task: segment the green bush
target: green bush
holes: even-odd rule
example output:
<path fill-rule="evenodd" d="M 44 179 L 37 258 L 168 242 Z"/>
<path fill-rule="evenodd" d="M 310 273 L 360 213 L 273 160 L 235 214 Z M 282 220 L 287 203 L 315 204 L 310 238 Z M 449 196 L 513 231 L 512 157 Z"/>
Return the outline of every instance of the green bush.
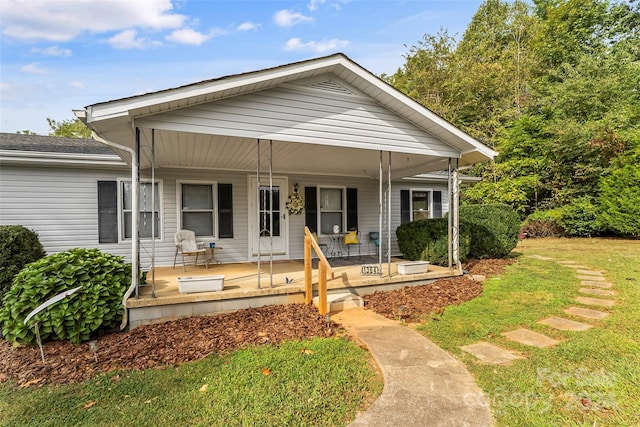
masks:
<path fill-rule="evenodd" d="M 491 205 L 468 205 L 460 207 L 460 223 L 461 233 L 468 233 L 470 237 L 469 257 L 482 259 L 487 258 L 502 258 L 508 255 L 517 245 L 520 225 L 520 218 L 516 211 L 507 205 L 499 204 Z"/>
<path fill-rule="evenodd" d="M 4 225 L 0 227 L 0 306 L 3 295 L 10 289 L 13 278 L 17 274 L 22 270 L 24 266 L 45 256 L 45 252 L 35 232 L 20 225 Z"/>
<path fill-rule="evenodd" d="M 531 238 L 548 237 L 561 237 L 565 235 L 563 227 L 559 224 L 563 213 L 561 209 L 550 209 L 552 210 L 536 211 L 528 216 L 521 226 L 520 231 L 520 235 Z"/>
<path fill-rule="evenodd" d="M 640 164 L 640 148 L 637 154 L 623 159 L 626 163 L 615 169 L 601 179 L 599 199 L 600 207 L 600 214 L 598 218 L 598 223 L 601 228 L 622 236 L 635 237 L 640 237 Z"/>
<path fill-rule="evenodd" d="M 112 328 L 120 322 L 123 313 L 122 298 L 131 281 L 131 265 L 124 263 L 121 257 L 103 253 L 96 249 L 72 249 L 68 251 L 50 255 L 30 264 L 14 277 L 13 285 L 4 297 L 4 304 L 0 311 L 0 320 L 4 336 L 10 341 L 26 343 L 36 343 L 33 324 L 38 321 L 42 340 L 67 340 L 76 343 L 90 339 L 92 333 L 102 328 Z M 31 311 L 54 296 L 81 285 L 78 291 L 35 315 L 26 326 L 22 323 Z"/>
<path fill-rule="evenodd" d="M 560 221 L 561 226 L 563 227 L 567 235 L 574 237 L 590 237 L 599 234 L 600 230 L 598 222 L 598 209 L 593 198 L 589 196 L 584 196 L 575 199 L 569 204 L 562 208 L 562 215 Z"/>
<path fill-rule="evenodd" d="M 402 253 L 404 258 L 410 260 L 424 260 L 428 261 L 432 264 L 446 266 L 448 265 L 448 234 L 447 225 L 448 221 L 445 217 L 441 219 L 436 219 L 420 220 L 400 225 L 396 230 L 396 234 L 399 248 Z M 465 260 L 469 251 L 469 245 L 470 241 L 469 234 L 461 231 L 460 236 L 460 252 L 459 256 L 461 261 Z"/>

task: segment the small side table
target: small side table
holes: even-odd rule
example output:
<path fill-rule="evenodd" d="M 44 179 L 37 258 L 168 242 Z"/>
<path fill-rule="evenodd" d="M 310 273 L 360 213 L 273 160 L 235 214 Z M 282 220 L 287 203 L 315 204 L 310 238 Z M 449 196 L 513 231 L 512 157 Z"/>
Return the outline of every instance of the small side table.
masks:
<path fill-rule="evenodd" d="M 205 261 L 205 265 L 208 270 L 208 268 L 210 263 L 221 264 L 221 263 L 222 262 L 215 258 L 215 251 L 217 250 L 221 250 L 224 248 L 217 246 L 212 248 L 210 247 L 205 247 L 206 252 Z"/>

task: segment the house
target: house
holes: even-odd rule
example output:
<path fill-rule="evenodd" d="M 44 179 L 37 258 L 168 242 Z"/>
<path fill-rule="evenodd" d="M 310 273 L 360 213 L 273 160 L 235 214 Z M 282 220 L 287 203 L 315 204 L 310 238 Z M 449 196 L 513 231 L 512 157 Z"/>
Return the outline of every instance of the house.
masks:
<path fill-rule="evenodd" d="M 123 256 L 142 267 L 172 265 L 175 256 L 174 233 L 181 229 L 195 230 L 199 240 L 225 247 L 216 257 L 223 263 L 260 261 L 265 255 L 275 260 L 302 259 L 305 226 L 327 240 L 337 231 L 359 230 L 363 251 L 376 251 L 366 244 L 370 232 L 379 232 L 381 247 L 380 258 L 398 254 L 394 231 L 399 224 L 418 218 L 434 218 L 451 211 L 453 269 L 457 266 L 457 217 L 459 168 L 492 159 L 496 153 L 341 54 L 336 54 L 262 70 L 233 75 L 160 91 L 90 105 L 74 112 L 94 133 L 93 141 L 3 134 L 0 147 L 0 224 L 19 224 L 35 229 L 48 253 L 78 246 L 94 247 Z M 296 195 L 303 199 L 304 211 L 288 211 L 286 202 Z"/>

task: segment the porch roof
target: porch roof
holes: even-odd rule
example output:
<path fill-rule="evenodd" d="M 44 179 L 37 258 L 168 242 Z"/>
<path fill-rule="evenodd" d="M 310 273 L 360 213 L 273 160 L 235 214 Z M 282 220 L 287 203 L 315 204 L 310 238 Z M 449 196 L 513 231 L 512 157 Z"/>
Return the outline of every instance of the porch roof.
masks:
<path fill-rule="evenodd" d="M 410 176 L 446 168 L 448 158 L 458 158 L 460 167 L 492 159 L 497 153 L 479 142 L 383 81 L 342 54 L 328 56 L 267 69 L 214 79 L 179 87 L 91 105 L 75 113 L 94 131 L 96 137 L 131 148 L 135 147 L 135 127 L 140 128 L 145 146 L 151 142 L 151 129 L 155 130 L 157 167 L 171 167 L 249 171 L 255 169 L 258 139 L 273 141 L 273 168 L 281 173 L 304 173 L 378 177 L 379 151 L 392 152 L 393 178 Z M 262 106 L 256 115 L 250 116 L 245 113 L 263 101 L 256 98 L 258 93 L 267 94 L 271 98 L 282 96 L 279 105 Z M 317 95 L 316 116 L 305 117 L 297 112 Z M 300 87 L 308 92 L 307 97 L 291 100 L 292 84 L 300 94 Z M 150 166 L 149 150 L 141 152 L 140 164 L 142 168 Z M 324 108 L 323 101 L 333 102 L 331 111 Z M 269 108 L 276 109 L 275 115 L 269 115 Z"/>

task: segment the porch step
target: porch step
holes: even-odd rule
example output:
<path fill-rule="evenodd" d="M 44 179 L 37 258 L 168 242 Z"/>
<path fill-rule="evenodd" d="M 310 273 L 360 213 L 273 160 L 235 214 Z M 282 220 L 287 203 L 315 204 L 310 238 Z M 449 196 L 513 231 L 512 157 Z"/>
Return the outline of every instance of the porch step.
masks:
<path fill-rule="evenodd" d="M 362 297 L 348 292 L 343 292 L 341 293 L 329 293 L 327 296 L 327 307 L 329 312 L 333 313 L 351 309 L 364 307 L 364 303 Z M 317 308 L 319 304 L 319 300 L 317 296 L 313 298 L 313 303 Z"/>

